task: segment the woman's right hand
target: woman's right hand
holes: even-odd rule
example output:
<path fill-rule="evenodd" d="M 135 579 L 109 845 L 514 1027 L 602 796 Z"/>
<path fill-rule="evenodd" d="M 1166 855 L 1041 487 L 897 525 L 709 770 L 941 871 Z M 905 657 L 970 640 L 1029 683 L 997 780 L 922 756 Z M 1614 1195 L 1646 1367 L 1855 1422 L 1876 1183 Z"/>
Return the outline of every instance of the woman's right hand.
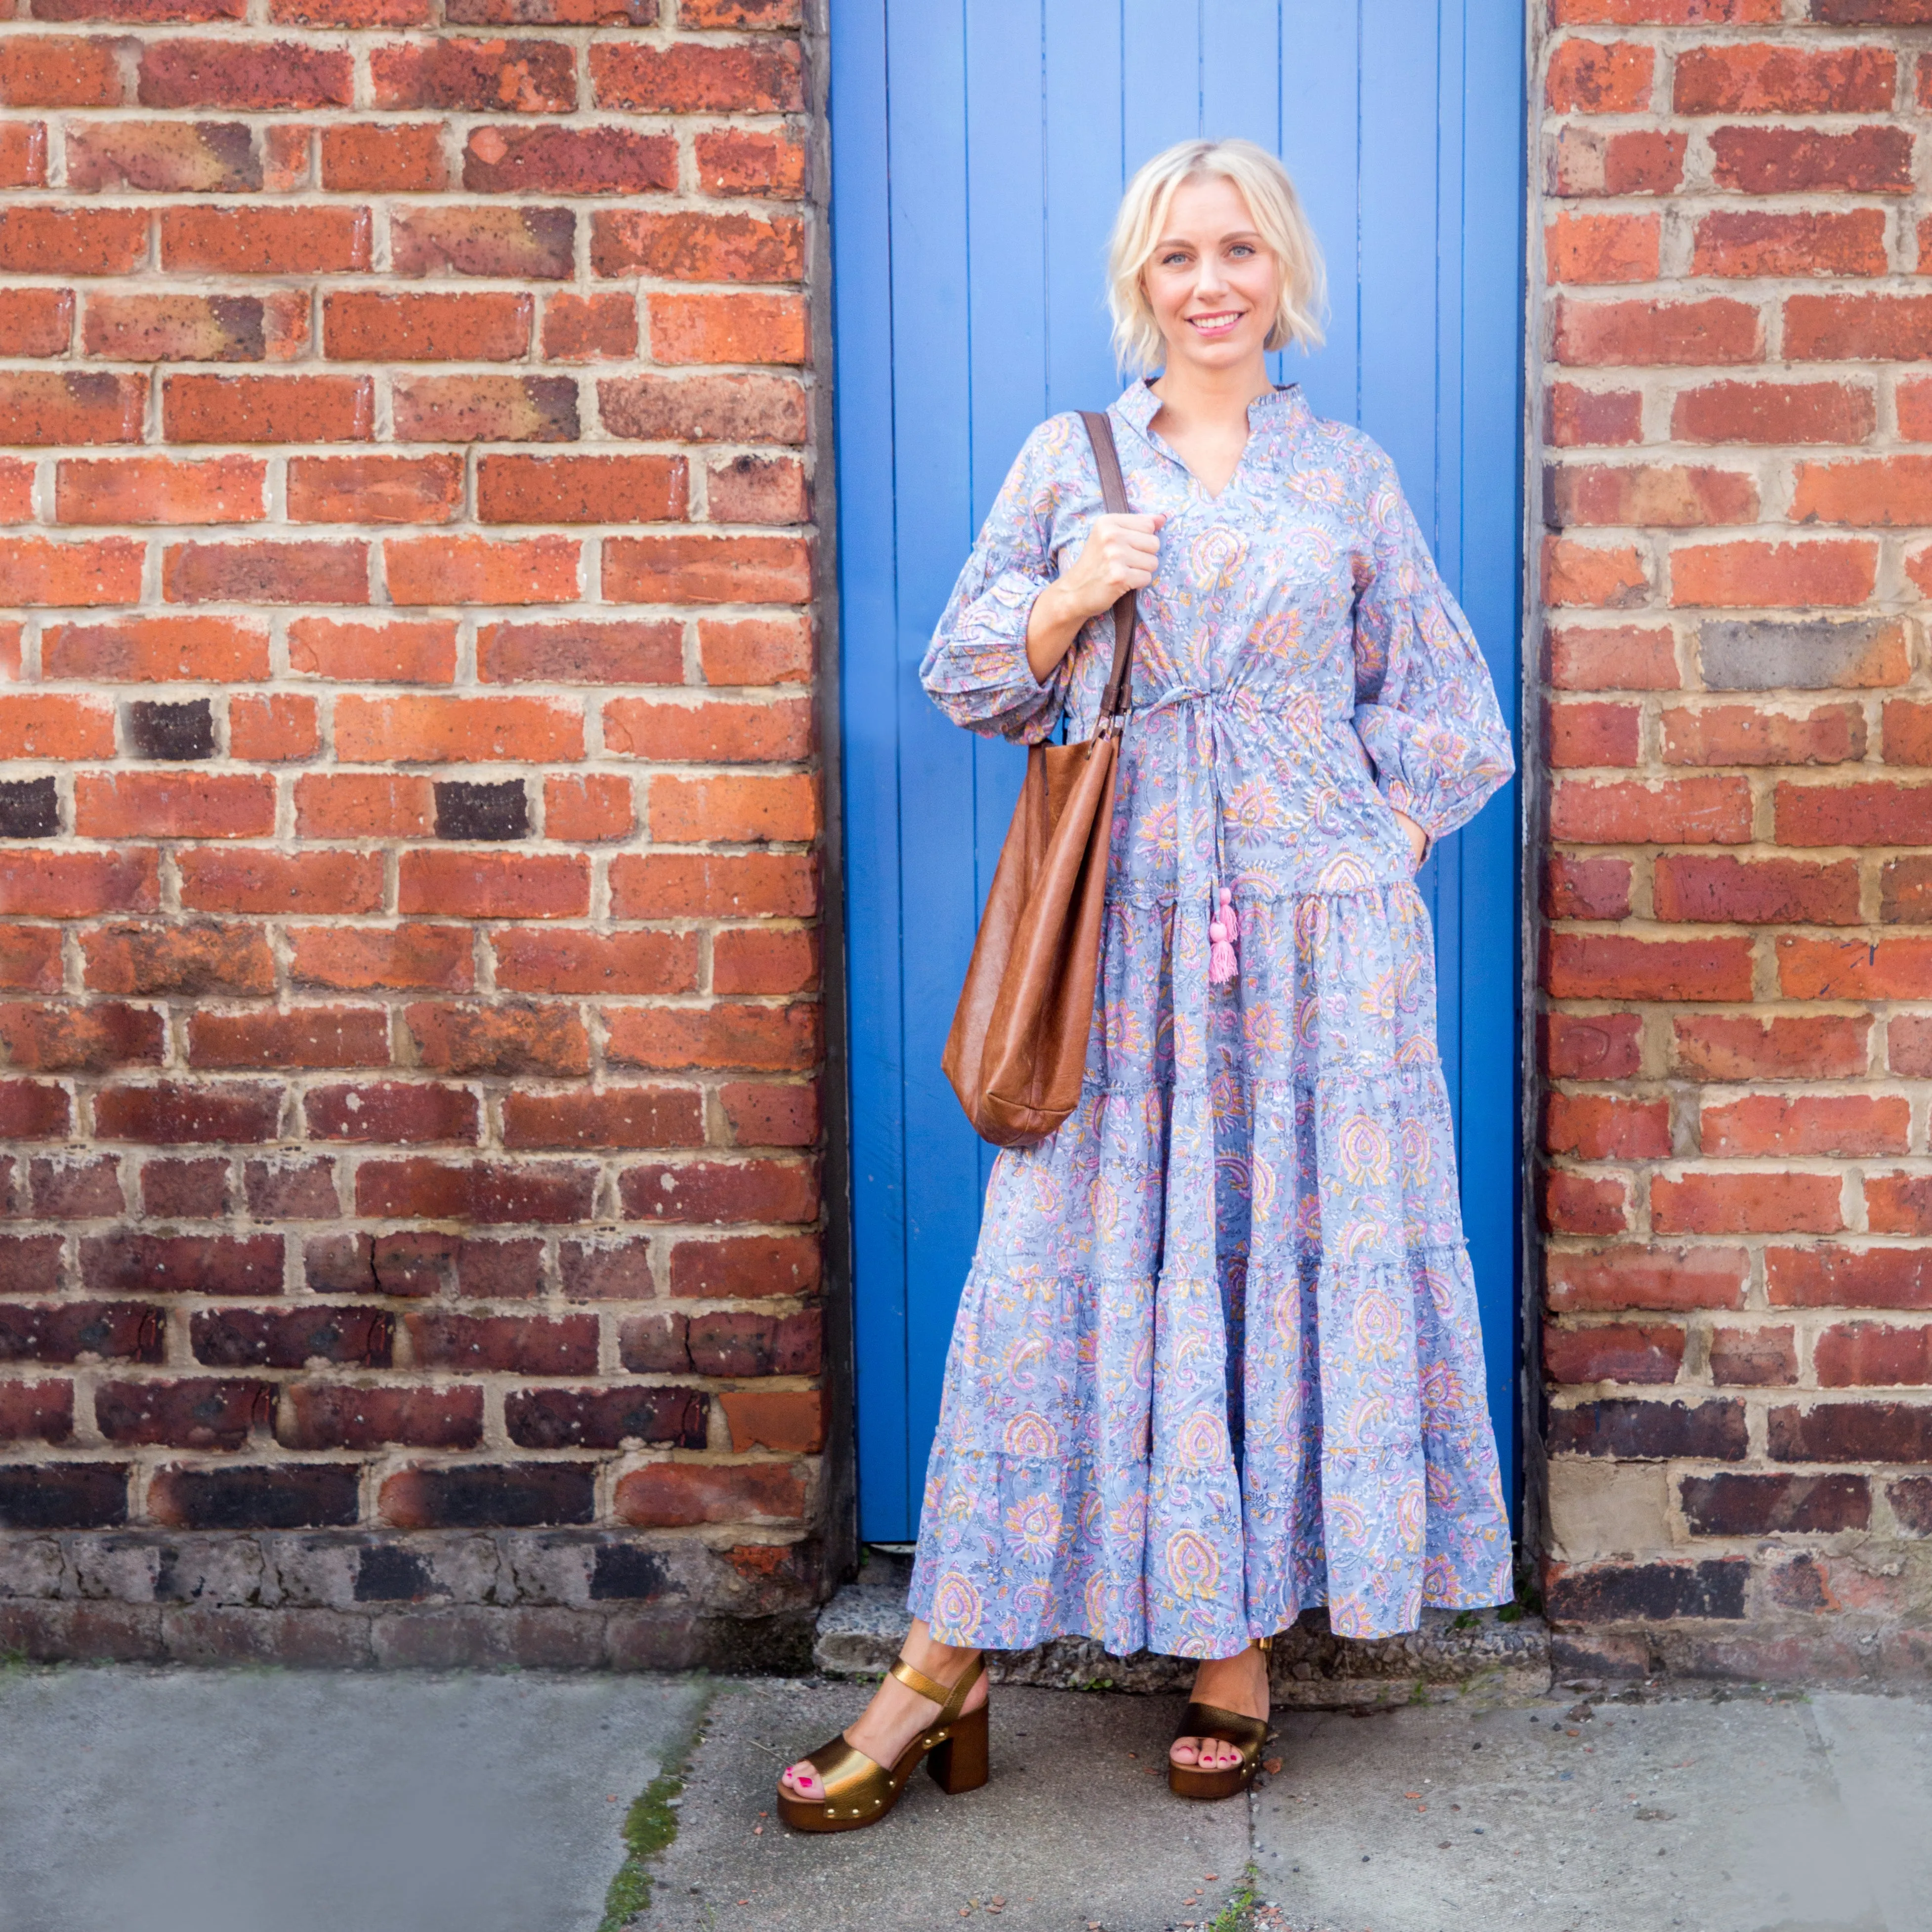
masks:
<path fill-rule="evenodd" d="M 1130 592 L 1144 589 L 1151 582 L 1159 562 L 1159 532 L 1167 519 L 1164 512 L 1150 514 L 1103 514 L 1095 520 L 1072 565 L 1035 599 L 1027 634 L 1028 659 L 1036 679 L 1042 682 L 1070 647 L 1082 626 Z"/>

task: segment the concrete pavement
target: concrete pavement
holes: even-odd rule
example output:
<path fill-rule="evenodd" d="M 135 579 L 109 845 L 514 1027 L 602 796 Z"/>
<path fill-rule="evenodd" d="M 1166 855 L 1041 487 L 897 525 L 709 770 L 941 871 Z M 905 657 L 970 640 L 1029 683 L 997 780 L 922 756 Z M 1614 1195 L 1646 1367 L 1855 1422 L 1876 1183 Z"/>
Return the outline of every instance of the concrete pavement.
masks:
<path fill-rule="evenodd" d="M 689 1756 L 673 1841 L 650 1863 L 653 1894 L 635 1932 L 917 1932 L 988 1919 L 1031 1932 L 1932 1932 L 1932 1702 L 1848 1694 L 1548 1696 L 1283 1714 L 1271 1750 L 1282 1765 L 1246 1801 L 1191 1806 L 1168 1795 L 1160 1767 L 1176 1699 L 1000 1686 L 992 1697 L 994 1778 L 981 1792 L 948 1800 L 922 1774 L 880 1826 L 833 1838 L 794 1838 L 766 1814 L 778 1767 L 839 1727 L 863 1693 L 836 1682 L 525 1673 L 336 1675 L 107 1667 L 0 1670 L 0 1932 L 597 1932 L 626 1852 L 619 1828 L 633 1800 Z"/>

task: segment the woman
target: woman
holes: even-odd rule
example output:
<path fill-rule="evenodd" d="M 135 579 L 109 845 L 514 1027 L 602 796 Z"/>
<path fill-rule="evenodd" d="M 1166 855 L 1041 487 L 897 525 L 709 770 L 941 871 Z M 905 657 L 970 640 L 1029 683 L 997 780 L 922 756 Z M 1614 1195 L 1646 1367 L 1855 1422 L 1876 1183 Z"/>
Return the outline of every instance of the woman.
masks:
<path fill-rule="evenodd" d="M 1450 1112 L 1435 1040 L 1432 934 L 1412 876 L 1432 842 L 1468 819 L 1514 770 L 1510 742 L 1484 662 L 1378 447 L 1268 380 L 1265 352 L 1318 341 L 1323 269 L 1291 182 L 1262 148 L 1235 141 L 1181 144 L 1149 161 L 1128 188 L 1112 238 L 1110 296 L 1121 361 L 1162 374 L 1132 383 L 1109 411 L 1132 514 L 1103 514 L 1096 458 L 1077 415 L 1043 423 L 1022 448 L 937 629 L 922 675 L 936 703 L 968 728 L 1029 742 L 1091 734 L 1112 652 L 1111 606 L 1138 591 L 1131 718 L 1120 749 L 1100 990 L 1081 1104 L 1049 1140 L 998 1157 L 953 1337 L 926 1489 L 903 1660 L 844 1737 L 784 1773 L 782 1814 L 806 1829 L 846 1829 L 882 1815 L 925 1750 L 949 1790 L 984 1777 L 983 1648 L 1022 1648 L 1066 1632 L 1202 1660 L 1168 1776 L 1184 1796 L 1223 1796 L 1246 1786 L 1267 1731 L 1267 1640 L 1318 1603 L 1340 1635 L 1372 1638 L 1415 1628 L 1423 1606 L 1486 1606 L 1510 1595 L 1510 1548 L 1486 1401 L 1474 1292 L 1460 1221 Z"/>

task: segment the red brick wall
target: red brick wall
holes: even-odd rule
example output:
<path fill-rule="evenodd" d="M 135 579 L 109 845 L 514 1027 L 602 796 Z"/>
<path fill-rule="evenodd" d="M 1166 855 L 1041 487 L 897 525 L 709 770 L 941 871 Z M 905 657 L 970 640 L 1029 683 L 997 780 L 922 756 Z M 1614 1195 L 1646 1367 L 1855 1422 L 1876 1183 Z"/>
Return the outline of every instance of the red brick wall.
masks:
<path fill-rule="evenodd" d="M 1927 1136 L 1932 1029 L 1932 694 L 1923 609 L 1932 581 L 1932 223 L 1921 224 L 1932 136 L 1932 34 L 1928 0 L 1553 0 L 1542 41 L 1540 383 L 1546 833 L 1540 936 L 1549 1604 L 1570 1660 L 1620 1669 L 1923 1675 L 1932 1597 L 1932 1169 Z"/>
<path fill-rule="evenodd" d="M 0 1640 L 37 1651 L 638 1661 L 712 1654 L 706 1618 L 756 1618 L 793 1644 L 819 1583 L 820 1058 L 810 362 L 814 62 L 797 0 L 10 0 L 0 64 Z"/>

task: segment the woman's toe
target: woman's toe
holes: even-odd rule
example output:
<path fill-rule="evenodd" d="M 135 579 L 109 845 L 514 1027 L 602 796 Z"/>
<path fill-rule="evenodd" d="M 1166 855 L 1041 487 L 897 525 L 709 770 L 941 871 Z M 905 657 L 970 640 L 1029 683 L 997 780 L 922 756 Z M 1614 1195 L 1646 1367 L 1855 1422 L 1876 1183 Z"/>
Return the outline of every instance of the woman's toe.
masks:
<path fill-rule="evenodd" d="M 1185 1767 L 1193 1767 L 1198 1761 L 1198 1750 L 1193 1740 L 1184 1738 L 1176 1740 L 1171 1748 L 1170 1755 L 1172 1762 Z"/>

